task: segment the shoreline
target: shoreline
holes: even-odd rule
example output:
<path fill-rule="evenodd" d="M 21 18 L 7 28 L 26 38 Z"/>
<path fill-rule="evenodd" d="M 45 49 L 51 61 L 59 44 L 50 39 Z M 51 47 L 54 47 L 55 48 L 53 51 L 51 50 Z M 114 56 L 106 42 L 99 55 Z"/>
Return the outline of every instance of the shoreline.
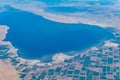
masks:
<path fill-rule="evenodd" d="M 17 49 L 14 47 L 13 47 L 11 43 L 7 41 L 1 41 L 2 44 L 6 46 L 7 45 L 9 50 L 5 53 L 3 54 L 9 54 L 9 58 L 5 59 L 4 61 L 13 64 L 10 66 L 14 67 L 19 74 L 19 76 L 23 75 L 25 74 L 21 74 L 21 72 L 27 69 L 30 70 L 28 69 L 33 69 L 33 71 L 35 66 L 36 70 L 38 67 L 38 70 L 43 71 L 44 71 L 44 68 L 48 69 L 52 67 L 52 66 L 56 67 L 57 65 L 61 65 L 61 67 L 64 63 L 64 60 L 68 60 L 72 59 L 70 60 L 74 59 L 74 57 L 81 55 L 81 56 L 85 54 L 88 55 L 89 55 L 88 52 L 91 51 L 97 51 L 100 49 L 98 48 L 101 43 L 101 42 L 98 44 L 96 44 L 85 50 L 81 52 L 76 52 L 78 53 L 73 56 L 70 56 L 66 55 L 63 53 L 59 53 L 55 55 L 54 54 L 53 60 L 52 62 L 46 63 L 41 62 L 38 60 L 30 60 L 24 59 L 18 56 Z M 101 41 L 103 42 L 103 41 L 107 44 L 103 44 L 102 46 L 109 46 L 107 47 L 111 46 L 114 47 L 118 46 L 118 44 L 112 43 L 108 40 L 106 42 L 106 40 Z M 17 60 L 19 63 L 16 64 Z M 4 36 L 6 35 L 5 33 Z M 5 44 L 8 43 L 10 44 Z"/>
<path fill-rule="evenodd" d="M 0 25 L 0 33 L 1 37 L 0 35 L 0 41 L 3 41 L 6 37 L 7 32 L 8 34 L 9 27 L 8 27 L 5 25 Z"/>
<path fill-rule="evenodd" d="M 9 50 L 7 51 L 8 54 L 10 53 L 11 55 L 10 57 L 17 57 L 17 59 L 20 59 L 20 60 L 22 63 L 26 63 L 27 62 L 29 65 L 34 65 L 34 64 L 37 64 L 41 66 L 45 66 L 45 65 L 52 65 L 53 63 L 60 62 L 62 61 L 63 63 L 64 59 L 69 59 L 70 57 L 69 55 L 65 55 L 65 54 L 63 54 L 61 55 L 61 54 L 56 54 L 52 58 L 53 61 L 55 59 L 55 56 L 58 56 L 58 57 L 63 57 L 58 59 L 57 59 L 57 61 L 54 61 L 55 62 L 52 61 L 47 63 L 42 62 L 39 60 L 38 59 L 30 59 L 30 60 L 29 59 L 25 59 L 19 56 L 18 55 L 17 51 L 19 50 L 14 47 L 13 47 L 13 45 L 11 44 L 11 42 L 8 41 L 3 41 L 5 38 L 7 34 L 7 32 L 9 28 L 8 26 L 5 26 L 5 25 L 0 25 L 0 33 L 2 33 L 2 37 L 0 37 L 0 45 L 4 46 L 4 45 L 8 45 L 9 46 Z M 67 56 L 67 57 L 66 57 Z M 53 58 L 54 58 L 54 59 Z"/>
<path fill-rule="evenodd" d="M 52 61 L 46 63 L 45 62 L 42 62 L 39 59 L 26 59 L 19 56 L 18 56 L 18 49 L 15 48 L 15 47 L 13 47 L 13 45 L 10 42 L 7 41 L 0 41 L 1 46 L 3 44 L 3 45 L 6 44 L 6 45 L 10 45 L 12 49 L 11 50 L 9 50 L 9 53 L 13 52 L 12 53 L 15 53 L 16 56 L 18 56 L 19 59 L 20 59 L 22 62 L 26 62 L 26 61 L 30 64 L 32 65 L 32 64 L 39 63 L 39 66 L 41 63 L 42 65 L 46 65 L 46 64 L 59 63 L 59 62 L 63 62 L 65 59 L 69 59 L 71 58 L 77 54 L 72 55 L 69 55 L 69 54 L 59 53 L 58 54 L 57 53 L 52 56 Z M 4 26 L 5 27 L 5 29 L 1 29 L 3 33 L 4 32 L 3 36 L 1 40 L 5 39 L 5 37 L 7 33 L 7 31 L 9 28 L 8 26 Z M 99 43 L 97 43 L 91 46 L 92 46 L 80 51 L 75 51 L 75 53 L 81 53 L 91 48 L 91 47 L 93 47 L 99 44 Z M 3 27 L 0 27 L 3 28 Z M 69 53 L 69 52 L 66 52 Z M 55 61 L 56 58 L 56 61 Z M 1 25 L 2 26 L 2 25 Z M 103 41 L 103 40 L 102 40 Z M 57 57 L 58 57 L 58 58 Z"/>
<path fill-rule="evenodd" d="M 16 9 L 20 9 L 18 10 L 29 12 L 34 14 L 37 15 L 41 16 L 49 20 L 56 21 L 54 22 L 67 23 L 73 23 L 71 24 L 77 23 L 81 23 L 85 24 L 94 25 L 100 26 L 104 28 L 105 27 L 110 27 L 114 26 L 116 29 L 116 27 L 118 28 L 120 27 L 118 23 L 119 23 L 118 21 L 120 20 L 119 17 L 118 17 L 115 15 L 111 15 L 110 14 L 111 18 L 108 17 L 104 17 L 107 15 L 101 14 L 94 14 L 94 13 L 92 14 L 84 12 L 85 15 L 84 16 L 82 12 L 78 13 L 77 12 L 72 14 L 63 15 L 62 13 L 56 14 L 58 13 L 52 13 L 44 11 L 44 9 L 46 5 L 47 4 L 45 4 L 41 3 L 41 5 L 43 4 L 44 7 L 42 8 L 39 7 L 38 9 L 36 5 L 34 5 L 34 7 L 33 5 L 29 4 L 25 5 L 23 3 L 22 7 L 19 5 L 15 5 L 11 4 L 10 6 Z M 32 10 L 30 7 L 29 9 L 29 7 L 33 6 Z M 112 14 L 112 9 L 110 11 Z M 94 18 L 92 17 L 93 15 L 94 17 Z M 107 16 L 109 16 L 108 14 Z M 113 21 L 114 19 L 114 23 Z"/>

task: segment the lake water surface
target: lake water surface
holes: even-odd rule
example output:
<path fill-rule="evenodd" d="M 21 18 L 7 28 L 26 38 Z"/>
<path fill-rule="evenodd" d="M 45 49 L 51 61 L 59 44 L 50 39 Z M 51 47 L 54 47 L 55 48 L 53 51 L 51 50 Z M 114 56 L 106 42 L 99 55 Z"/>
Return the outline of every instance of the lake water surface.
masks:
<path fill-rule="evenodd" d="M 40 16 L 30 13 L 18 10 L 15 10 L 13 9 L 5 12 L 1 12 L 0 15 L 0 24 L 3 24 L 9 26 L 10 28 L 8 32 L 7 36 L 5 40 L 10 41 L 13 45 L 15 47 L 19 49 L 19 56 L 20 56 L 27 59 L 39 59 L 43 57 L 53 55 L 56 53 L 63 52 L 76 51 L 80 51 L 88 48 L 100 42 L 101 40 L 106 39 L 110 39 L 112 36 L 112 34 L 108 31 L 102 28 L 96 26 L 83 24 L 69 24 L 59 23 L 47 20 Z"/>

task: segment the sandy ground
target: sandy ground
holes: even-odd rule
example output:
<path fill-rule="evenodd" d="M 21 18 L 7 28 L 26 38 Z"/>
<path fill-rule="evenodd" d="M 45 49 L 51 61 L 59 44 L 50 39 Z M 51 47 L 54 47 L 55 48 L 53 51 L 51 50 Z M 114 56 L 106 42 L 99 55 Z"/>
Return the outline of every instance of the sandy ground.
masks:
<path fill-rule="evenodd" d="M 7 30 L 10 28 L 4 25 L 0 25 L 0 41 L 4 40 L 6 36 L 7 32 Z"/>
<path fill-rule="evenodd" d="M 18 76 L 18 74 L 14 67 L 7 63 L 4 63 L 4 62 L 0 60 L 0 80 L 20 80 Z"/>

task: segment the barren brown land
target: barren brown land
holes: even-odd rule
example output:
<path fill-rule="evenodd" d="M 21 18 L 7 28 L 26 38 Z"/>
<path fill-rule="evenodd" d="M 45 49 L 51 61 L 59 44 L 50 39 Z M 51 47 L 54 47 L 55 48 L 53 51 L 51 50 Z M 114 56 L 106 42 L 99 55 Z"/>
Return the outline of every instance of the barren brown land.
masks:
<path fill-rule="evenodd" d="M 14 67 L 10 64 L 8 63 L 6 63 L 1 60 L 0 61 L 0 66 L 1 64 L 0 69 L 0 80 L 19 80 L 18 74 Z"/>

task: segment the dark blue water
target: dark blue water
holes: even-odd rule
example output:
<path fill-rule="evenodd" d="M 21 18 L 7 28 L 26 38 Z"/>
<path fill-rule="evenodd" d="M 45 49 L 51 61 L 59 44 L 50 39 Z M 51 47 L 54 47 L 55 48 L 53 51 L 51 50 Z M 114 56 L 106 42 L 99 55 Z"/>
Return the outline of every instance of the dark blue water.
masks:
<path fill-rule="evenodd" d="M 65 24 L 54 22 L 47 20 L 40 16 L 34 15 L 34 14 L 13 9 L 13 10 L 8 11 L 0 13 L 0 24 L 8 25 L 10 28 L 8 32 L 7 36 L 5 40 L 10 41 L 13 45 L 15 47 L 19 49 L 19 56 L 29 59 L 36 59 L 51 55 L 52 55 L 59 52 L 79 51 L 86 49 L 100 42 L 101 40 L 106 39 L 110 39 L 112 36 L 112 34 L 106 30 L 102 28 L 96 26 L 83 24 Z"/>

